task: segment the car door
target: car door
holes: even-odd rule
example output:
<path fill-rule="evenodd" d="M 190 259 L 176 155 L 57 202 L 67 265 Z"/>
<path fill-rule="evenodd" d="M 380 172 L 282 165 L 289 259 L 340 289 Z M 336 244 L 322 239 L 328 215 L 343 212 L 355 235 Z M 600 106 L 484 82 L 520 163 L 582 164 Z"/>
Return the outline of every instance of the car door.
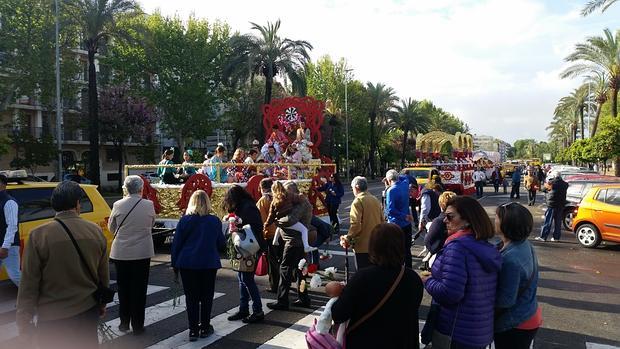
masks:
<path fill-rule="evenodd" d="M 595 218 L 599 223 L 599 225 L 602 229 L 603 240 L 620 241 L 620 188 L 605 188 L 604 203 L 597 205 L 594 211 Z"/>

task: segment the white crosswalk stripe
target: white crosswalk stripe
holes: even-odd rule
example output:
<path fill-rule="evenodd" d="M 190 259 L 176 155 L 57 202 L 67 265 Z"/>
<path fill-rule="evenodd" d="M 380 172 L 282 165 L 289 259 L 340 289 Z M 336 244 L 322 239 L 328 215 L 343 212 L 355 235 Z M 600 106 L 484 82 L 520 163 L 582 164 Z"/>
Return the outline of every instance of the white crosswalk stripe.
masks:
<path fill-rule="evenodd" d="M 246 324 L 241 321 L 228 321 L 227 318 L 238 311 L 238 306 L 223 313 L 211 318 L 210 322 L 214 329 L 214 334 L 205 339 L 200 339 L 195 342 L 189 342 L 189 330 L 186 330 L 149 347 L 146 349 L 168 349 L 172 348 L 189 349 L 198 349 L 211 344 L 239 329 L 248 324 Z M 274 301 L 270 299 L 261 299 L 263 306 L 263 310 L 265 314 L 269 313 L 272 310 L 266 307 L 267 302 Z"/>
<path fill-rule="evenodd" d="M 1 302 L 0 303 L 0 315 L 6 313 L 13 311 L 16 309 L 16 301 L 15 299 L 7 301 Z"/>
<path fill-rule="evenodd" d="M 171 299 L 149 307 L 145 309 L 145 317 L 144 326 L 146 327 L 155 323 L 166 319 L 180 313 L 184 312 L 186 308 L 185 305 L 185 295 L 180 295 L 177 300 Z M 120 324 L 120 318 L 116 318 L 104 323 L 112 330 L 111 339 L 115 339 L 128 333 L 126 332 L 117 331 Z M 215 292 L 214 299 L 224 296 L 224 293 Z M 100 336 L 100 342 L 102 341 L 101 334 Z"/>

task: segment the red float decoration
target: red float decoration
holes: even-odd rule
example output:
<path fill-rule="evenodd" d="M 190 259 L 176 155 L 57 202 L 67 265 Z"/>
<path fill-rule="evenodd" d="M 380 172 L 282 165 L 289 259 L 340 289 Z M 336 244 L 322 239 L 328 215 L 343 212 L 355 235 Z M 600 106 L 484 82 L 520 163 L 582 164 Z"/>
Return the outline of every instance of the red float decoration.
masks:
<path fill-rule="evenodd" d="M 255 201 L 258 201 L 262 195 L 262 193 L 260 187 L 260 183 L 262 179 L 266 178 L 265 176 L 258 174 L 253 176 L 249 179 L 247 183 L 246 190 Z"/>
<path fill-rule="evenodd" d="M 155 213 L 158 214 L 161 212 L 161 205 L 159 202 L 157 194 L 157 190 L 150 185 L 150 183 L 146 177 L 142 175 L 140 175 L 141 180 L 142 179 L 143 183 L 143 187 L 142 198 L 145 199 L 152 201 L 154 206 Z"/>
<path fill-rule="evenodd" d="M 210 179 L 206 176 L 202 174 L 195 174 L 190 177 L 183 187 L 181 191 L 181 196 L 177 204 L 177 205 L 181 211 L 185 211 L 187 208 L 189 200 L 191 196 L 195 191 L 200 190 L 204 190 L 210 198 L 211 197 L 212 191 L 212 184 Z"/>

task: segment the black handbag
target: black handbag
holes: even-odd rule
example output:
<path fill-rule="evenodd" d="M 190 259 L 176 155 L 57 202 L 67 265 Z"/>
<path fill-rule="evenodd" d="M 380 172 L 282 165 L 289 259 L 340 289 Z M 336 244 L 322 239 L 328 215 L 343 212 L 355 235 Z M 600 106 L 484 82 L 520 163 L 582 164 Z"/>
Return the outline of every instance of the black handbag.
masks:
<path fill-rule="evenodd" d="M 77 243 L 69 229 L 60 219 L 54 218 L 64 229 L 67 234 L 71 240 L 79 256 L 84 268 L 86 269 L 91 278 L 97 285 L 97 290 L 93 293 L 93 297 L 98 305 L 104 305 L 113 302 L 114 296 L 116 292 L 112 289 L 102 284 L 95 276 L 88 266 L 84 257 Z"/>

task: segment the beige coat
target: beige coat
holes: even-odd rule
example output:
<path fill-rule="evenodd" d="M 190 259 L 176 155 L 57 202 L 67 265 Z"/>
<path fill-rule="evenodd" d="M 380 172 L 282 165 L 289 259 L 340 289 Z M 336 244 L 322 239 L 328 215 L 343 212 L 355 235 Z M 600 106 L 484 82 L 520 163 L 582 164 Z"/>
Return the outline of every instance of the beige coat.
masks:
<path fill-rule="evenodd" d="M 384 222 L 380 201 L 374 196 L 367 192 L 362 192 L 355 198 L 351 206 L 350 215 L 350 227 L 347 236 L 352 239 L 354 244 L 353 246 L 355 253 L 368 253 L 368 245 L 371 231 L 373 230 L 375 226 Z"/>
<path fill-rule="evenodd" d="M 39 321 L 65 319 L 82 313 L 97 305 L 92 295 L 97 289 L 97 281 L 93 280 L 83 264 L 69 237 L 61 225 L 54 220 L 32 230 L 24 251 L 22 263 L 22 276 L 18 290 L 16 319 L 20 327 L 27 325 L 36 313 Z M 105 239 L 101 229 L 98 225 L 81 218 L 73 211 L 57 212 L 56 217 L 66 224 L 77 242 L 90 270 L 105 286 L 109 286 L 109 273 Z"/>
<path fill-rule="evenodd" d="M 114 203 L 108 225 L 110 232 L 114 234 L 124 218 L 125 219 L 116 236 L 112 243 L 110 257 L 111 259 L 120 260 L 137 260 L 150 258 L 154 256 L 154 249 L 152 237 L 152 230 L 155 220 L 155 213 L 153 203 L 147 199 L 142 199 L 128 216 L 127 215 L 133 206 L 137 203 L 140 198 L 138 194 L 133 194 L 122 199 Z"/>

